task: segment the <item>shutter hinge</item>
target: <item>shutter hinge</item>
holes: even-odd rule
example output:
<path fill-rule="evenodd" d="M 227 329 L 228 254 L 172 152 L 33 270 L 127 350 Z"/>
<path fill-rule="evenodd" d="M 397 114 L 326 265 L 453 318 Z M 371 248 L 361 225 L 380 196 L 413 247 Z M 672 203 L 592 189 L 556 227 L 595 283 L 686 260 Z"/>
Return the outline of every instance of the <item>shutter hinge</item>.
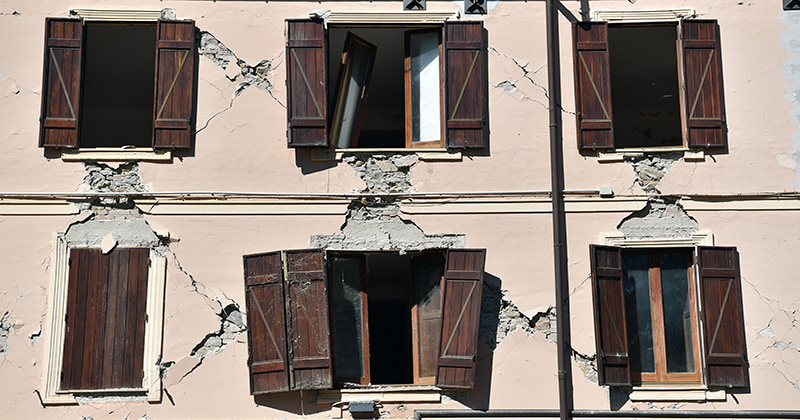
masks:
<path fill-rule="evenodd" d="M 68 258 L 68 267 L 71 267 L 72 263 L 71 265 L 71 258 Z"/>
<path fill-rule="evenodd" d="M 191 125 L 191 116 L 188 116 L 187 119 L 187 123 Z"/>
<path fill-rule="evenodd" d="M 67 323 L 68 321 L 68 314 L 65 314 L 64 318 L 64 322 Z"/>
<path fill-rule="evenodd" d="M 149 314 L 145 314 L 145 322 L 148 323 L 149 321 Z"/>
<path fill-rule="evenodd" d="M 722 114 L 721 119 L 722 124 L 726 124 L 726 118 L 724 114 L 723 116 Z"/>
<path fill-rule="evenodd" d="M 64 379 L 64 374 L 63 369 L 60 374 L 60 379 L 63 383 Z"/>

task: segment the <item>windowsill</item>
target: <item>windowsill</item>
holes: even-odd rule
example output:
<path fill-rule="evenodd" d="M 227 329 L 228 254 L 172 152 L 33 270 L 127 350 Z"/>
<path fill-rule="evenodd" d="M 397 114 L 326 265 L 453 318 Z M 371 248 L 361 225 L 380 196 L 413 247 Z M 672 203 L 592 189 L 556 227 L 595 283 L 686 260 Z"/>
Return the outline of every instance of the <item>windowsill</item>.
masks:
<path fill-rule="evenodd" d="M 345 154 L 416 154 L 421 160 L 428 161 L 460 161 L 463 154 L 459 151 L 450 151 L 446 149 L 433 149 L 385 148 L 348 148 L 346 149 L 312 149 L 312 161 L 341 161 Z"/>
<path fill-rule="evenodd" d="M 365 388 L 348 389 L 326 390 L 319 391 L 314 395 L 311 396 L 310 402 L 317 404 L 332 404 L 343 401 L 351 402 L 362 401 L 379 401 L 383 403 L 437 403 L 441 402 L 441 389 L 435 386 L 413 385 L 406 386 L 376 386 Z"/>
<path fill-rule="evenodd" d="M 673 386 L 653 385 L 651 386 L 634 386 L 631 393 L 629 395 L 629 399 L 634 402 L 724 402 L 728 398 L 725 389 L 710 391 L 707 387 L 699 385 L 695 386 Z"/>
<path fill-rule="evenodd" d="M 94 395 L 109 394 L 113 395 L 128 394 L 144 394 L 148 392 L 148 389 L 142 388 L 116 388 L 112 389 L 103 389 L 81 390 L 56 390 L 56 394 L 88 395 Z"/>
<path fill-rule="evenodd" d="M 685 161 L 705 161 L 705 153 L 701 150 L 693 150 L 682 146 L 680 147 L 661 147 L 639 148 L 632 148 L 616 149 L 611 152 L 597 151 L 598 162 L 602 163 L 613 162 L 622 162 L 627 157 L 635 157 L 653 153 L 671 153 L 682 152 Z"/>
<path fill-rule="evenodd" d="M 172 154 L 170 150 L 157 150 L 150 148 L 132 148 L 128 149 L 116 148 L 85 148 L 74 150 L 62 150 L 61 159 L 66 162 L 95 161 L 139 161 L 170 162 L 172 159 Z"/>

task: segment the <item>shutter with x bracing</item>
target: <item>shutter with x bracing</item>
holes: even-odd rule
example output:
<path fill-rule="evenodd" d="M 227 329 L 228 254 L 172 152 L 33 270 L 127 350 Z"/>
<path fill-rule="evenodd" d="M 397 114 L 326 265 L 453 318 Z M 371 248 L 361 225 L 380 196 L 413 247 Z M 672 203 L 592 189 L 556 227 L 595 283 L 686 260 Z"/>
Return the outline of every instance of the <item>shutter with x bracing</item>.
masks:
<path fill-rule="evenodd" d="M 620 248 L 606 246 L 592 245 L 590 249 L 592 269 L 592 291 L 594 304 L 595 334 L 597 353 L 597 367 L 600 385 L 623 386 L 631 386 L 631 378 L 627 336 L 621 253 Z"/>
<path fill-rule="evenodd" d="M 196 61 L 195 40 L 195 22 L 190 20 L 166 20 L 160 19 L 158 23 L 156 71 L 153 148 L 188 149 L 194 136 L 193 121 Z"/>
<path fill-rule="evenodd" d="M 465 21 L 445 23 L 444 49 L 445 53 L 446 135 L 446 148 L 487 148 L 489 132 L 488 101 L 487 50 L 483 22 Z"/>
<path fill-rule="evenodd" d="M 444 275 L 444 289 L 440 346 L 436 376 L 436 385 L 440 387 L 470 389 L 474 388 L 480 313 L 486 249 L 451 249 L 447 252 Z"/>
<path fill-rule="evenodd" d="M 83 23 L 81 19 L 45 18 L 45 40 L 43 82 L 41 104 L 39 147 L 49 147 L 77 148 L 80 107 L 80 87 L 82 64 L 82 45 Z"/>
<path fill-rule="evenodd" d="M 719 27 L 716 20 L 682 20 L 680 24 L 681 43 L 684 72 L 685 129 L 688 147 L 721 148 L 727 146 L 727 130 L 725 118 Z"/>
<path fill-rule="evenodd" d="M 735 247 L 698 247 L 698 265 L 704 328 L 704 344 L 707 385 L 729 387 L 749 387 L 749 378 L 743 312 L 743 306 L 738 253 Z"/>
<path fill-rule="evenodd" d="M 74 248 L 70 250 L 68 290 L 60 390 L 136 389 L 143 388 L 144 332 L 146 321 L 147 286 L 150 249 L 146 248 L 116 248 L 106 255 L 98 248 Z"/>
<path fill-rule="evenodd" d="M 246 303 L 248 318 L 248 343 L 251 395 L 275 392 L 289 391 L 288 361 L 287 357 L 283 265 L 280 251 L 262 254 L 244 256 Z"/>
<path fill-rule="evenodd" d="M 325 30 L 321 20 L 287 20 L 286 60 L 287 66 L 287 87 L 288 143 L 289 147 L 328 147 L 327 126 L 327 103 L 325 45 Z"/>
<path fill-rule="evenodd" d="M 604 22 L 575 22 L 573 26 L 573 41 L 574 53 L 573 60 L 575 83 L 575 91 L 577 114 L 577 124 L 578 146 L 581 152 L 589 152 L 614 148 L 614 139 L 613 135 L 608 32 L 608 24 Z"/>

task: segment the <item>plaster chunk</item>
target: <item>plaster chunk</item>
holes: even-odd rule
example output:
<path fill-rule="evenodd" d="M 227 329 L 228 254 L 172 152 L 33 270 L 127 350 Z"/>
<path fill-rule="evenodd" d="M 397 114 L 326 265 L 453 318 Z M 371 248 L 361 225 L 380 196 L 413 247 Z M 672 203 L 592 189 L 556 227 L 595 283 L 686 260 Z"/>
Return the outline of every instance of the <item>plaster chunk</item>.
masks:
<path fill-rule="evenodd" d="M 108 246 L 107 237 L 113 233 L 113 238 L 116 246 L 139 247 L 153 247 L 158 245 L 160 241 L 145 220 L 128 216 L 128 214 L 116 216 L 93 216 L 89 220 L 72 224 L 64 234 L 66 242 L 70 247 L 82 246 L 87 247 L 103 247 L 104 240 Z"/>
<path fill-rule="evenodd" d="M 238 305 L 233 303 L 223 308 L 221 312 L 217 314 L 220 320 L 220 329 L 206 335 L 202 341 L 191 351 L 190 356 L 196 357 L 201 359 L 210 354 L 215 354 L 221 351 L 230 343 L 236 340 L 238 336 L 246 331 L 246 327 L 243 321 L 243 315 Z"/>
<path fill-rule="evenodd" d="M 657 154 L 644 154 L 640 156 L 625 157 L 625 160 L 632 166 L 637 178 L 636 182 L 648 195 L 661 193 L 656 187 L 674 164 L 674 163 L 682 158 L 682 153 L 659 153 Z"/>

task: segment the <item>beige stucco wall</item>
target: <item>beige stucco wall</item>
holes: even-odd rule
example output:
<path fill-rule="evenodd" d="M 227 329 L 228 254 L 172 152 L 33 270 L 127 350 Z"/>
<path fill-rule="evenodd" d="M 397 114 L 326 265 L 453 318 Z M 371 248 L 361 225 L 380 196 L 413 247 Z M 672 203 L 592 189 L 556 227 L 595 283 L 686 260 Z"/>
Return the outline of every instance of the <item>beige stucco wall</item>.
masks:
<path fill-rule="evenodd" d="M 51 241 L 53 232 L 63 232 L 80 218 L 61 207 L 52 214 L 23 209 L 18 200 L 6 197 L 0 203 L 0 310 L 9 324 L 7 351 L 0 353 L 0 418 L 287 418 L 301 417 L 330 418 L 329 406 L 311 404 L 298 392 L 253 399 L 248 392 L 246 332 L 202 359 L 189 355 L 207 334 L 220 330 L 220 307 L 235 303 L 245 310 L 241 255 L 274 250 L 309 247 L 310 236 L 337 233 L 345 221 L 345 203 L 326 214 L 304 214 L 302 201 L 286 214 L 270 214 L 275 206 L 261 205 L 258 216 L 235 210 L 219 215 L 214 204 L 199 204 L 188 214 L 144 214 L 144 219 L 160 232 L 170 232 L 164 312 L 163 361 L 173 361 L 164 380 L 162 403 L 126 402 L 43 407 L 34 391 L 42 388 L 44 345 L 48 337 L 47 299 L 52 274 Z M 179 18 L 195 19 L 198 29 L 212 34 L 250 66 L 269 59 L 275 67 L 267 78 L 274 88 L 269 93 L 252 86 L 233 97 L 242 79 L 234 63 L 224 70 L 205 57 L 199 57 L 197 136 L 193 154 L 167 163 L 138 163 L 140 182 L 153 192 L 202 191 L 312 193 L 349 193 L 364 189 L 364 183 L 346 162 L 313 162 L 311 152 L 286 148 L 284 19 L 305 17 L 314 9 L 399 12 L 400 2 L 207 1 L 0 1 L 0 35 L 6 41 L 0 49 L 0 192 L 77 192 L 87 171 L 82 163 L 67 163 L 37 147 L 44 18 L 65 15 L 70 8 L 175 9 Z M 657 187 L 664 194 L 728 194 L 797 191 L 798 174 L 794 137 L 799 130 L 789 100 L 796 75 L 783 74 L 793 58 L 785 22 L 791 18 L 777 2 L 685 1 L 608 1 L 588 1 L 592 10 L 694 7 L 701 18 L 718 19 L 721 31 L 729 153 L 708 155 L 700 162 L 676 161 Z M 687 210 L 700 229 L 712 231 L 717 245 L 736 246 L 740 252 L 751 390 L 712 404 L 655 404 L 653 408 L 714 409 L 800 409 L 800 339 L 796 325 L 800 296 L 797 286 L 800 202 L 789 200 L 788 209 L 776 211 L 778 201 L 768 198 L 745 202 L 755 209 L 741 212 L 742 198 L 714 201 L 713 210 Z M 500 1 L 483 19 L 489 35 L 490 153 L 447 162 L 421 161 L 411 169 L 411 186 L 416 192 L 531 191 L 550 189 L 544 2 Z M 601 233 L 610 232 L 648 201 L 629 162 L 604 163 L 576 152 L 570 17 L 580 18 L 580 2 L 567 0 L 560 22 L 566 188 L 571 191 L 611 186 L 618 197 L 590 201 L 595 211 L 570 212 L 567 219 L 573 348 L 590 357 L 595 351 L 588 244 L 599 243 Z M 500 280 L 506 298 L 529 318 L 554 306 L 551 223 L 547 199 L 531 196 L 528 208 L 510 207 L 502 198 L 461 211 L 401 213 L 426 233 L 465 234 L 466 246 L 487 249 L 486 273 Z M 480 342 L 477 385 L 464 403 L 448 400 L 440 404 L 388 404 L 382 409 L 391 417 L 412 417 L 414 409 L 479 408 L 557 408 L 556 344 L 543 333 L 518 330 L 507 337 L 493 350 Z M 608 391 L 583 376 L 585 362 L 573 364 L 576 408 L 609 409 Z M 428 1 L 429 11 L 457 11 L 456 1 Z M 627 403 L 622 408 L 652 409 L 647 403 Z M 57 197 L 44 202 L 64 203 Z"/>

